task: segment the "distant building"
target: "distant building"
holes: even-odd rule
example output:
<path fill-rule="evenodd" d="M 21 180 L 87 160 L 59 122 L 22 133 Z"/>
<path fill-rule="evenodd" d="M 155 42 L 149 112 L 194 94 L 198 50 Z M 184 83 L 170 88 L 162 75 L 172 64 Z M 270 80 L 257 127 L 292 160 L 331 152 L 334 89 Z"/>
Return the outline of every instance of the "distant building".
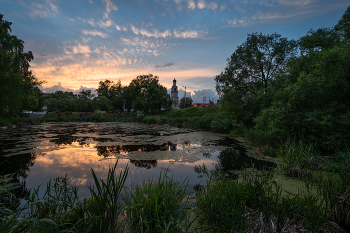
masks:
<path fill-rule="evenodd" d="M 171 98 L 173 101 L 173 103 L 172 108 L 175 109 L 179 109 L 179 104 L 178 89 L 176 85 L 176 81 L 174 77 L 173 84 L 171 91 Z"/>

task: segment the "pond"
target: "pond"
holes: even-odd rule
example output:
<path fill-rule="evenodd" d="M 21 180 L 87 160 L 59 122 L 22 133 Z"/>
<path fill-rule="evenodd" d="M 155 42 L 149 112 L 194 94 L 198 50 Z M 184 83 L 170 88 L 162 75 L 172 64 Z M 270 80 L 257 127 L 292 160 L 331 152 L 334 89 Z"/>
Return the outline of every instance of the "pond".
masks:
<path fill-rule="evenodd" d="M 245 155 L 246 150 L 234 139 L 222 134 L 210 132 L 171 127 L 167 125 L 150 125 L 135 123 L 110 122 L 106 123 L 81 122 L 73 123 L 45 123 L 37 125 L 5 129 L 0 132 L 0 175 L 15 173 L 15 181 L 21 184 L 21 189 L 16 190 L 19 197 L 24 195 L 30 190 L 42 185 L 41 193 L 45 192 L 46 184 L 51 178 L 62 177 L 67 173 L 73 179 L 72 184 L 80 186 L 80 198 L 89 196 L 88 185 L 92 184 L 93 179 L 91 173 L 91 167 L 100 179 L 107 178 L 107 169 L 118 161 L 118 168 L 120 172 L 128 166 L 129 172 L 126 182 L 126 187 L 131 187 L 131 183 L 140 184 L 145 180 L 158 177 L 161 171 L 167 169 L 169 175 L 180 181 L 188 177 L 190 186 L 201 183 L 194 170 L 195 165 L 205 165 L 210 169 L 217 163 L 223 171 L 228 172 L 249 167 L 254 163 L 254 167 L 260 169 L 275 166 L 270 162 L 257 160 Z"/>

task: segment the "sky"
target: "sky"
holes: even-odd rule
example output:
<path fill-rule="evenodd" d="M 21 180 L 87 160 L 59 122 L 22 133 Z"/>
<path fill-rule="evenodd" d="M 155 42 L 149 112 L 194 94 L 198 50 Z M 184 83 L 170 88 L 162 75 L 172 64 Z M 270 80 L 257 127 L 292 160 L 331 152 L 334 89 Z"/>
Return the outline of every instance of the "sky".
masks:
<path fill-rule="evenodd" d="M 214 79 L 227 65 L 226 59 L 246 40 L 247 34 L 256 32 L 266 34 L 278 33 L 283 37 L 296 40 L 305 35 L 309 30 L 334 26 L 350 4 L 348 0 L 233 0 L 229 1 L 215 0 L 18 0 L 0 0 L 0 14 L 4 14 L 4 19 L 12 23 L 12 34 L 25 41 L 25 51 L 32 51 L 34 56 L 31 66 L 32 71 L 38 78 L 47 81 L 42 86 L 43 91 L 49 93 L 57 90 L 74 91 L 97 88 L 99 81 L 104 80 L 121 81 L 123 85 L 128 85 L 131 80 L 139 75 L 150 73 L 159 77 L 160 83 L 167 88 L 171 88 L 174 77 L 180 90 L 179 96 L 184 95 L 184 88 L 193 95 L 195 102 L 202 102 L 203 96 L 216 96 Z"/>

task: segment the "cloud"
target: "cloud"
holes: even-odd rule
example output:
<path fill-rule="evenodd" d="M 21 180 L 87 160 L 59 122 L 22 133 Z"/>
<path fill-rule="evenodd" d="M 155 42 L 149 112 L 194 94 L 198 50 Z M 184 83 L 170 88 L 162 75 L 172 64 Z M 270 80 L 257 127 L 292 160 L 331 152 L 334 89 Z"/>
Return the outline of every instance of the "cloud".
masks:
<path fill-rule="evenodd" d="M 187 8 L 193 10 L 196 8 L 196 5 L 194 1 L 193 0 L 189 0 L 188 3 L 188 4 Z"/>
<path fill-rule="evenodd" d="M 105 22 L 101 20 L 97 23 L 101 28 L 105 28 L 115 25 L 113 21 L 109 19 L 110 20 L 108 20 Z"/>
<path fill-rule="evenodd" d="M 106 3 L 106 12 L 104 13 L 104 17 L 103 17 L 104 19 L 109 17 L 109 14 L 112 10 L 115 11 L 119 9 L 113 4 L 114 3 L 110 0 L 102 0 L 102 2 Z"/>
<path fill-rule="evenodd" d="M 108 36 L 108 34 L 101 32 L 100 32 L 96 30 L 92 30 L 88 31 L 89 30 L 83 30 L 82 33 L 86 35 L 97 36 L 99 36 L 103 38 L 107 38 Z"/>
<path fill-rule="evenodd" d="M 178 32 L 180 31 L 174 30 L 173 36 L 176 38 L 197 38 L 199 34 L 198 32 L 194 30 L 190 31 Z"/>
<path fill-rule="evenodd" d="M 208 9 L 212 9 L 214 12 L 218 7 L 217 3 L 213 2 L 211 2 L 207 7 Z"/>
<path fill-rule="evenodd" d="M 203 9 L 206 8 L 206 2 L 205 4 L 204 0 L 199 0 L 197 4 L 197 6 L 199 9 Z"/>
<path fill-rule="evenodd" d="M 282 5 L 291 6 L 304 6 L 309 5 L 315 2 L 317 2 L 317 0 L 292 0 L 294 1 L 286 0 L 277 0 L 278 3 Z"/>
<path fill-rule="evenodd" d="M 179 30 L 174 29 L 174 31 L 172 32 L 168 29 L 163 32 L 160 32 L 156 29 L 153 30 L 153 32 L 151 32 L 147 30 L 142 28 L 141 29 L 134 27 L 136 26 L 131 25 L 131 29 L 136 35 L 140 34 L 144 36 L 158 38 L 164 38 L 168 37 L 179 38 L 196 38 L 198 37 L 200 33 L 195 30 L 178 31 Z"/>
<path fill-rule="evenodd" d="M 45 93 L 55 93 L 57 91 L 70 92 L 74 92 L 74 90 L 69 88 L 66 88 L 61 85 L 61 81 L 60 83 L 59 81 L 57 85 L 53 85 L 52 87 L 43 88 L 42 86 L 38 87 Z"/>
<path fill-rule="evenodd" d="M 223 11 L 226 9 L 227 9 L 227 3 L 223 3 L 220 7 L 220 10 Z"/>
<path fill-rule="evenodd" d="M 167 67 L 172 66 L 175 64 L 170 62 L 168 63 L 167 63 L 160 65 L 156 65 L 153 67 L 158 68 L 163 68 Z"/>
<path fill-rule="evenodd" d="M 202 90 L 197 90 L 193 91 L 194 93 L 195 94 L 191 96 L 193 101 L 193 103 L 202 103 L 204 102 L 209 103 L 209 97 L 211 101 L 214 97 L 214 103 L 216 103 L 219 96 L 214 90 L 210 89 L 200 89 Z"/>
<path fill-rule="evenodd" d="M 81 85 L 79 89 L 75 89 L 67 88 L 62 86 L 61 82 L 57 82 L 59 83 L 56 85 L 51 86 L 53 87 L 47 87 L 45 88 L 41 86 L 38 87 L 45 93 L 55 93 L 56 91 L 69 92 L 73 92 L 75 94 L 80 94 L 78 93 L 84 90 L 91 90 L 91 93 L 95 95 L 96 94 L 95 89 L 96 88 L 91 88 L 85 87 Z"/>
<path fill-rule="evenodd" d="M 31 6 L 28 8 L 31 8 L 27 11 L 29 11 L 28 15 L 31 17 L 39 16 L 41 18 L 46 18 L 50 16 L 52 16 L 54 17 L 58 11 L 58 7 L 49 0 L 46 0 L 46 5 L 45 3 L 41 4 L 36 2 L 32 2 Z"/>
<path fill-rule="evenodd" d="M 139 33 L 148 37 L 153 37 L 157 38 L 160 37 L 165 38 L 172 35 L 173 34 L 169 31 L 171 30 L 167 30 L 163 32 L 160 32 L 156 29 L 155 28 L 153 33 L 148 31 L 144 29 L 140 29 Z"/>
<path fill-rule="evenodd" d="M 90 49 L 88 45 L 83 45 L 79 44 L 78 46 L 73 47 L 73 53 L 75 54 L 80 53 L 84 54 L 89 53 L 91 53 Z"/>

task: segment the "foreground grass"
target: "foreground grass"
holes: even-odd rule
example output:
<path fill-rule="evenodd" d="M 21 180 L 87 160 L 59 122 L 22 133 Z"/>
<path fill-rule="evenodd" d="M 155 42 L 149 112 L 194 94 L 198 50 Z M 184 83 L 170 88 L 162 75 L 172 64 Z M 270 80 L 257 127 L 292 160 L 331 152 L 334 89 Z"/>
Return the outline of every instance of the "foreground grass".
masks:
<path fill-rule="evenodd" d="M 70 185 L 71 180 L 66 176 L 49 182 L 43 197 L 39 197 L 38 192 L 39 188 L 32 191 L 25 204 L 19 205 L 13 193 L 15 187 L 9 188 L 7 184 L 9 180 L 1 179 L 0 200 L 0 232 L 343 232 L 341 226 L 349 226 L 350 194 L 350 188 L 346 192 L 347 183 L 337 175 L 332 173 L 321 175 L 314 174 L 314 180 L 302 179 L 303 184 L 310 187 L 296 195 L 286 195 L 281 186 L 273 180 L 273 171 L 258 171 L 243 172 L 240 178 L 235 180 L 226 178 L 217 170 L 208 171 L 204 166 L 196 169 L 206 177 L 204 186 L 200 187 L 196 193 L 196 205 L 190 205 L 189 198 L 186 192 L 188 185 L 187 179 L 180 183 L 167 175 L 167 172 L 161 172 L 158 180 L 147 180 L 142 185 L 126 189 L 124 183 L 128 174 L 128 168 L 123 169 L 118 173 L 117 163 L 109 169 L 107 179 L 101 181 L 91 169 L 95 184 L 89 186 L 91 197 L 80 201 L 77 195 L 79 187 Z"/>

